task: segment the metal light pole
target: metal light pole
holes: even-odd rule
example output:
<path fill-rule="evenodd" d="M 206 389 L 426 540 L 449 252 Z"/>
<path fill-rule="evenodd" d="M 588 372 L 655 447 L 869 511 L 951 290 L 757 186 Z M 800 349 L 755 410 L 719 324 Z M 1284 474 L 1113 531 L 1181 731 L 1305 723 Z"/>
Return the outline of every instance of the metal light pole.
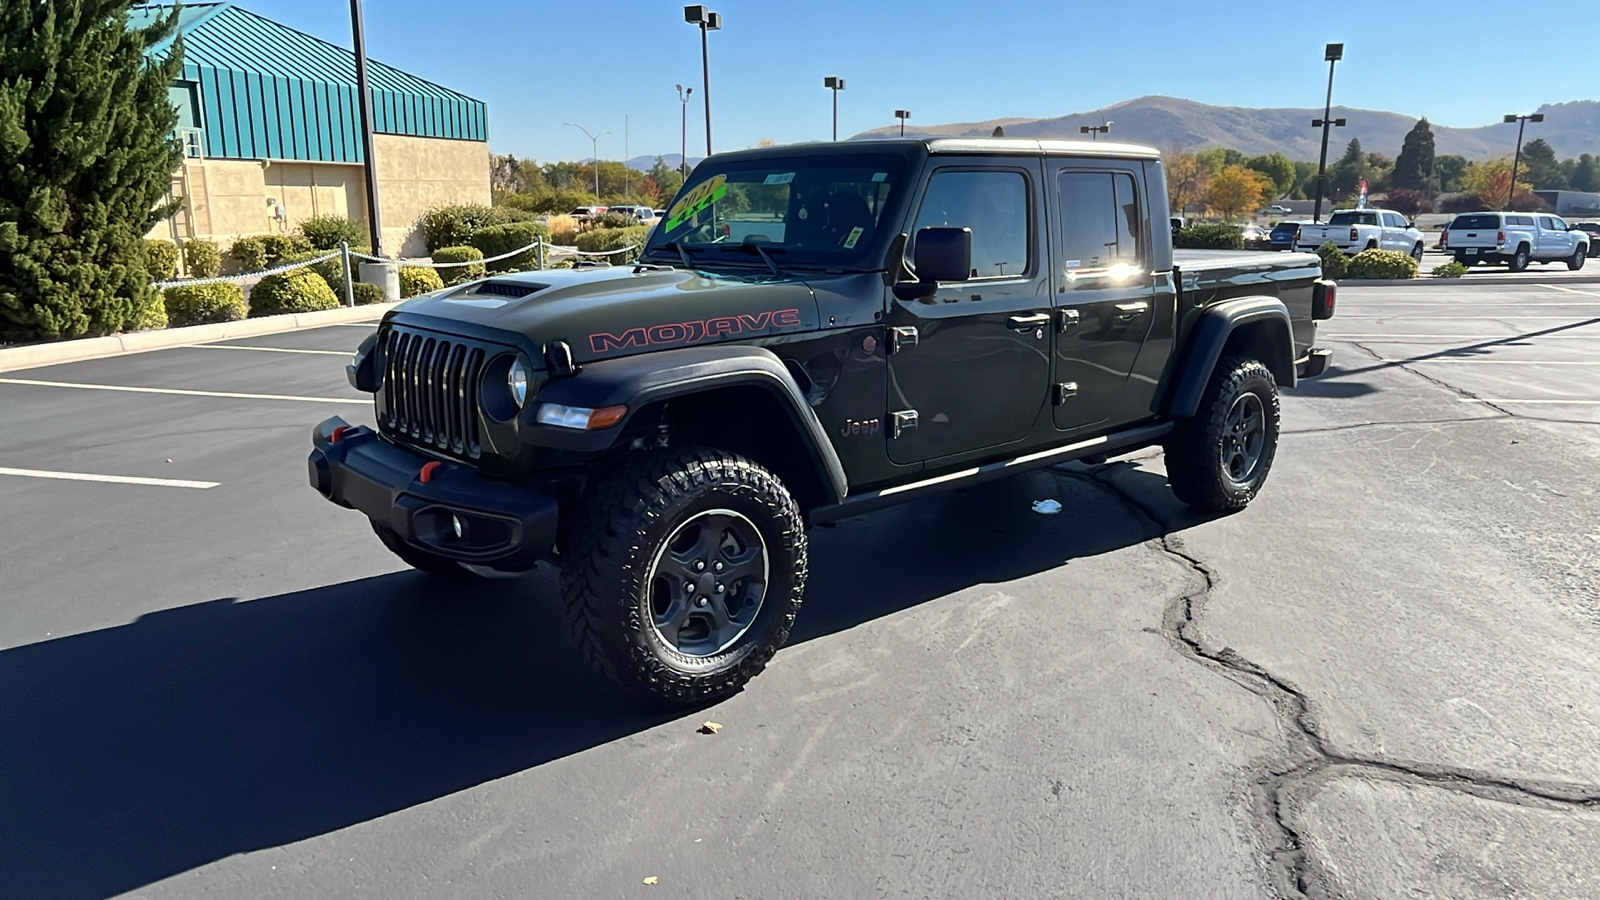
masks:
<path fill-rule="evenodd" d="M 692 87 L 686 89 L 680 84 L 675 84 L 682 108 L 680 140 L 680 164 L 679 168 L 682 175 L 687 178 L 689 171 L 686 153 L 686 130 L 687 106 L 693 91 Z"/>
<path fill-rule="evenodd" d="M 373 130 L 372 125 L 374 116 L 371 92 L 369 86 L 361 0 L 351 0 L 351 12 L 354 58 L 355 62 L 364 165 L 366 203 L 372 255 L 383 257 L 380 207 L 376 174 Z"/>
<path fill-rule="evenodd" d="M 1331 120 L 1331 97 L 1335 63 L 1342 59 L 1344 45 L 1340 43 L 1329 43 L 1325 49 L 1325 60 L 1329 62 L 1329 75 L 1324 118 L 1313 120 L 1313 127 L 1322 127 L 1321 153 L 1318 172 L 1313 221 L 1319 223 L 1326 177 L 1325 172 L 1331 126 L 1345 126 L 1345 119 Z"/>
<path fill-rule="evenodd" d="M 911 111 L 900 109 L 895 111 L 895 117 L 899 120 L 900 130 L 900 137 L 904 138 L 905 130 L 905 123 L 911 116 Z"/>
<path fill-rule="evenodd" d="M 845 79 L 835 76 L 826 76 L 824 80 L 824 86 L 833 92 L 833 120 L 832 139 L 837 143 L 838 137 L 837 119 L 838 115 L 838 93 L 846 87 Z"/>
<path fill-rule="evenodd" d="M 722 26 L 721 14 L 709 10 L 703 5 L 684 6 L 685 21 L 699 26 L 702 40 L 703 90 L 703 101 L 705 109 L 706 129 L 706 152 L 709 157 L 712 153 L 712 139 L 711 110 L 709 98 L 709 68 L 707 35 L 709 31 L 720 30 Z"/>
<path fill-rule="evenodd" d="M 1520 163 L 1520 154 L 1526 121 L 1532 121 L 1538 124 L 1544 120 L 1544 115 L 1540 113 L 1527 115 L 1507 115 L 1503 118 L 1504 123 L 1519 123 L 1519 128 L 1516 149 L 1507 200 L 1505 209 L 1509 209 L 1514 199 L 1516 179 Z"/>
<path fill-rule="evenodd" d="M 597 203 L 600 197 L 599 176 L 598 162 L 599 163 L 597 147 L 598 137 L 608 135 L 610 131 L 602 132 L 596 136 L 581 126 L 573 123 L 562 123 L 578 129 L 591 139 L 592 145 L 592 154 L 591 161 L 594 171 L 594 193 Z"/>

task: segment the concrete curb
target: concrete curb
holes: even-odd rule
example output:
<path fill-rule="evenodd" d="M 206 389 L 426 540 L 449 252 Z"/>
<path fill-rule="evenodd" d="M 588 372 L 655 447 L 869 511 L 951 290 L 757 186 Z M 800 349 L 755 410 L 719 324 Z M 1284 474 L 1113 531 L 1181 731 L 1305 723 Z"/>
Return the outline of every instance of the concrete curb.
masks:
<path fill-rule="evenodd" d="M 1534 286 L 1542 284 L 1568 285 L 1573 284 L 1600 284 L 1600 274 L 1590 276 L 1566 277 L 1547 279 L 1533 279 L 1504 276 L 1491 276 L 1451 278 L 1438 278 L 1426 275 L 1411 279 L 1386 280 L 1376 279 L 1343 279 L 1338 282 L 1341 288 L 1354 287 L 1391 287 L 1428 285 L 1449 286 L 1472 285 L 1501 286 L 1513 285 Z"/>
<path fill-rule="evenodd" d="M 264 335 L 378 318 L 400 303 L 382 303 L 351 308 L 272 316 L 228 322 L 131 333 L 105 337 L 68 340 L 0 349 L 0 372 L 206 343 L 237 338 Z"/>

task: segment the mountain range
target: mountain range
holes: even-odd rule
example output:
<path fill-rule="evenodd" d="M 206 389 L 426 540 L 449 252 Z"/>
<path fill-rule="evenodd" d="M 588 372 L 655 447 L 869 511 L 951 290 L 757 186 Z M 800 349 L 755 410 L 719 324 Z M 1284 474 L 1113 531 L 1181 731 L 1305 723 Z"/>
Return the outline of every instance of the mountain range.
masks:
<path fill-rule="evenodd" d="M 1081 125 L 1099 126 L 1103 119 L 1112 122 L 1108 139 L 1188 151 L 1214 147 L 1230 147 L 1251 156 L 1280 152 L 1295 160 L 1316 160 L 1319 156 L 1321 129 L 1312 127 L 1312 118 L 1322 118 L 1322 109 L 1218 107 L 1171 97 L 1147 96 L 1095 111 L 1050 118 L 1007 118 L 980 122 L 906 126 L 906 136 L 988 136 L 1000 125 L 1007 137 L 1082 140 Z M 1543 138 L 1562 159 L 1585 153 L 1600 154 L 1600 101 L 1576 101 L 1542 106 L 1545 122 L 1528 124 L 1524 140 Z M 1347 126 L 1331 130 L 1329 158 L 1337 158 L 1351 138 L 1359 139 L 1363 150 L 1397 156 L 1406 133 L 1416 124 L 1416 118 L 1391 112 L 1334 107 L 1332 117 L 1347 119 Z M 1472 160 L 1511 154 L 1515 148 L 1516 125 L 1498 123 L 1474 128 L 1455 128 L 1432 124 L 1437 154 L 1458 154 Z M 857 134 L 852 139 L 898 136 L 898 124 Z"/>

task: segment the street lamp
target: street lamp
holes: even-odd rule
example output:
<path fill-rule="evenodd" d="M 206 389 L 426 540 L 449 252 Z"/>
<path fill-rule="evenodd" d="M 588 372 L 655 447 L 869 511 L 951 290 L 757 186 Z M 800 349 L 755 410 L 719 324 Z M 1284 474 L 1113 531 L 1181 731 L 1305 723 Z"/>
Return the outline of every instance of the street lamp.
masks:
<path fill-rule="evenodd" d="M 846 88 L 845 79 L 834 76 L 827 76 L 824 80 L 824 86 L 833 92 L 833 142 L 838 140 L 837 118 L 838 110 L 838 92 Z"/>
<path fill-rule="evenodd" d="M 675 84 L 682 107 L 680 139 L 680 171 L 686 178 L 689 172 L 686 153 L 686 130 L 687 106 L 693 91 L 692 86 L 686 89 L 680 84 Z"/>
<path fill-rule="evenodd" d="M 1314 211 L 1314 223 L 1319 222 L 1326 177 L 1325 173 L 1330 131 L 1331 126 L 1343 127 L 1347 122 L 1342 118 L 1335 120 L 1331 118 L 1331 97 L 1335 64 L 1342 59 L 1344 45 L 1340 43 L 1329 43 L 1325 49 L 1325 60 L 1329 62 L 1329 74 L 1324 117 L 1313 120 L 1313 127 L 1322 127 L 1321 153 L 1318 172 Z"/>
<path fill-rule="evenodd" d="M 1511 182 L 1508 192 L 1506 208 L 1509 209 L 1514 199 L 1516 178 L 1520 162 L 1520 155 L 1525 125 L 1528 120 L 1540 124 L 1544 119 L 1544 115 L 1540 113 L 1526 115 L 1505 115 L 1503 121 L 1505 123 L 1519 123 L 1519 128 L 1513 167 L 1511 174 Z"/>
<path fill-rule="evenodd" d="M 900 109 L 895 111 L 894 115 L 899 120 L 900 128 L 900 135 L 903 139 L 905 131 L 905 121 L 911 117 L 911 111 Z"/>
<path fill-rule="evenodd" d="M 573 123 L 562 123 L 578 129 L 591 139 L 592 145 L 592 152 L 591 163 L 594 169 L 594 193 L 597 203 L 600 197 L 598 158 L 597 144 L 598 137 L 608 135 L 610 131 L 602 132 L 596 136 L 581 126 Z"/>
<path fill-rule="evenodd" d="M 702 40 L 703 88 L 703 100 L 705 108 L 706 130 L 706 156 L 712 155 L 711 122 L 711 110 L 709 98 L 709 71 L 707 35 L 709 31 L 720 30 L 722 26 L 722 19 L 719 13 L 709 10 L 703 5 L 684 6 L 685 21 L 699 26 Z"/>
<path fill-rule="evenodd" d="M 1092 140 L 1097 141 L 1099 133 L 1109 133 L 1110 126 L 1115 122 L 1108 121 L 1098 126 L 1080 126 L 1080 134 L 1093 134 Z"/>
<path fill-rule="evenodd" d="M 373 128 L 374 114 L 372 96 L 368 82 L 368 67 L 365 49 L 364 24 L 360 0 L 351 0 L 351 14 L 359 112 L 361 128 L 367 214 L 371 251 L 374 255 L 383 256 L 381 220 L 375 158 Z"/>

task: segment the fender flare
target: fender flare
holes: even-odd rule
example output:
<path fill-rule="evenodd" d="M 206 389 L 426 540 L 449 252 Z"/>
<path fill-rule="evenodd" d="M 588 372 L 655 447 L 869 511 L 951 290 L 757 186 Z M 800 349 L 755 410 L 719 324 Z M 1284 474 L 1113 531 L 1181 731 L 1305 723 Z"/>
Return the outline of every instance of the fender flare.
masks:
<path fill-rule="evenodd" d="M 523 440 L 533 446 L 576 452 L 600 452 L 611 448 L 639 410 L 664 400 L 730 387 L 756 387 L 768 393 L 788 415 L 797 438 L 833 504 L 843 501 L 849 487 L 841 461 L 801 389 L 782 361 L 767 348 L 744 345 L 715 345 L 674 349 L 585 363 L 575 375 L 546 381 L 522 415 Z M 535 416 L 542 402 L 595 409 L 626 404 L 628 413 L 614 426 L 589 432 L 537 423 Z"/>
<path fill-rule="evenodd" d="M 1279 386 L 1292 387 L 1296 384 L 1293 333 L 1289 312 L 1282 300 L 1270 295 L 1225 300 L 1203 309 L 1190 330 L 1189 345 L 1178 371 L 1178 377 L 1169 405 L 1169 414 L 1176 417 L 1195 416 L 1205 389 L 1229 339 L 1239 328 L 1265 322 L 1275 335 L 1275 358 L 1261 360 L 1273 373 Z"/>

